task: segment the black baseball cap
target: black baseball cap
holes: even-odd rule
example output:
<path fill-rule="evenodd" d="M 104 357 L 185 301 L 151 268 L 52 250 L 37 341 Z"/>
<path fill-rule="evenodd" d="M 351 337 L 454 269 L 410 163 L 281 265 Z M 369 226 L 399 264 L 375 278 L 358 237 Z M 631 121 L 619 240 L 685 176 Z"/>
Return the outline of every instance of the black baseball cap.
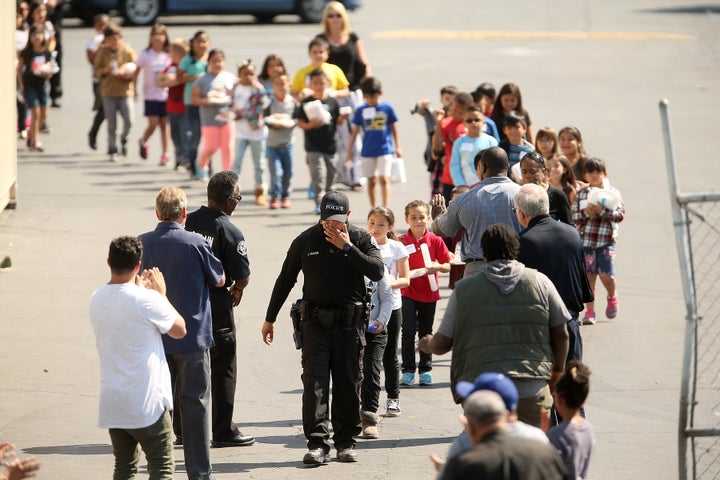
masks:
<path fill-rule="evenodd" d="M 344 222 L 347 220 L 347 216 L 349 212 L 349 201 L 346 195 L 338 191 L 329 191 L 322 198 L 320 206 L 320 210 L 321 220 L 326 220 Z"/>

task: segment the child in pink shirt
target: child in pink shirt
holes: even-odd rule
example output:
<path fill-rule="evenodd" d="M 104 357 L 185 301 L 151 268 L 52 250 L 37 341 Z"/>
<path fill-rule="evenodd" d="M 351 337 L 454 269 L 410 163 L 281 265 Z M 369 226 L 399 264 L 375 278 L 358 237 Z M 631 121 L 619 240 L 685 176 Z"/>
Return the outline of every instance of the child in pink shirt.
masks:
<path fill-rule="evenodd" d="M 141 70 L 145 70 L 143 74 L 143 92 L 145 115 L 148 119 L 148 125 L 139 141 L 140 156 L 144 161 L 148 156 L 148 140 L 158 126 L 161 138 L 162 152 L 159 165 L 165 166 L 169 160 L 168 150 L 170 138 L 166 105 L 168 97 L 168 88 L 158 85 L 158 75 L 169 65 L 171 61 L 168 51 L 169 43 L 167 29 L 163 24 L 155 24 L 151 29 L 148 47 L 139 54 L 135 74 L 136 81 Z"/>

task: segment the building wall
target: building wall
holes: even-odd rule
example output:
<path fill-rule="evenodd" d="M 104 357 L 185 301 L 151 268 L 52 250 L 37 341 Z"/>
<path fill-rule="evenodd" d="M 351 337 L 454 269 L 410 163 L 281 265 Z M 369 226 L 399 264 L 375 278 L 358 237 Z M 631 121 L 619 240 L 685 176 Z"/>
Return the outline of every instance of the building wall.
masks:
<path fill-rule="evenodd" d="M 0 210 L 10 207 L 14 209 L 17 199 L 17 160 L 16 137 L 16 115 L 15 98 L 16 84 L 14 68 L 1 68 L 0 73 Z M 0 65 L 15 66 L 15 0 L 0 0 Z"/>

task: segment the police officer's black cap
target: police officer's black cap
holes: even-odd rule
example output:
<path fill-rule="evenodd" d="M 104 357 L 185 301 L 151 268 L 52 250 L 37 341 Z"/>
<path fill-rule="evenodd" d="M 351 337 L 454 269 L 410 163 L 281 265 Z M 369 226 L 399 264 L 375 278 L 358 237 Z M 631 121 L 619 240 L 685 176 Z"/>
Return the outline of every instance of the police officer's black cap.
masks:
<path fill-rule="evenodd" d="M 345 222 L 349 211 L 349 201 L 347 197 L 344 193 L 337 191 L 329 191 L 322 197 L 320 208 L 321 220 L 327 220 Z"/>

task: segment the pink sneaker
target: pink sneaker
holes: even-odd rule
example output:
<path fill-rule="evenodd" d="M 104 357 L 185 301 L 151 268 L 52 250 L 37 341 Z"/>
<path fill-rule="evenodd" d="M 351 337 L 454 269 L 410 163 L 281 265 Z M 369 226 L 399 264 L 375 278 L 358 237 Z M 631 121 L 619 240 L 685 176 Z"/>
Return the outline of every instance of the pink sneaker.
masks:
<path fill-rule="evenodd" d="M 614 319 L 617 315 L 619 307 L 618 302 L 618 297 L 616 293 L 613 297 L 607 297 L 607 305 L 605 314 L 608 319 Z"/>
<path fill-rule="evenodd" d="M 584 325 L 594 325 L 596 322 L 596 315 L 594 310 L 587 310 L 582 321 L 583 326 Z"/>
<path fill-rule="evenodd" d="M 291 203 L 290 199 L 286 198 L 283 198 L 280 205 L 282 209 L 283 208 L 289 208 L 291 207 Z"/>
<path fill-rule="evenodd" d="M 269 204 L 269 208 L 272 209 L 276 209 L 280 207 L 280 203 L 278 199 L 276 198 L 272 198 Z"/>
<path fill-rule="evenodd" d="M 160 166 L 165 166 L 168 164 L 169 160 L 169 156 L 167 153 L 163 153 L 160 160 Z"/>

